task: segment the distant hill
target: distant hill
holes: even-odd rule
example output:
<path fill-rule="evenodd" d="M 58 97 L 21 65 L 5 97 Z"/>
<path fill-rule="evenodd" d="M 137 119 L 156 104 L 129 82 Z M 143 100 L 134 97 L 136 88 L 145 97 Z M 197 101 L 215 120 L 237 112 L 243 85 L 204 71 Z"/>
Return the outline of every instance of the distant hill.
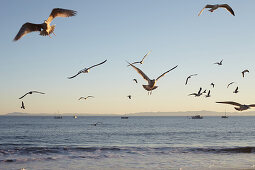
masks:
<path fill-rule="evenodd" d="M 17 112 L 13 112 L 11 113 L 7 113 L 6 116 L 30 116 L 30 114 L 26 113 Z"/>

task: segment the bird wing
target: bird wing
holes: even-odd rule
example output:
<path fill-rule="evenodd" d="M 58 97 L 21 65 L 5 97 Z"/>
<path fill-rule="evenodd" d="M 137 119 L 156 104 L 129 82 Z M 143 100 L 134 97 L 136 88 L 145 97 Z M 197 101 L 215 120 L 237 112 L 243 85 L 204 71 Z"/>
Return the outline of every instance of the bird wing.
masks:
<path fill-rule="evenodd" d="M 132 64 L 128 62 L 128 64 L 132 66 L 146 81 L 150 81 L 149 77 L 142 71 L 138 68 L 136 67 Z"/>
<path fill-rule="evenodd" d="M 241 106 L 242 105 L 236 102 L 228 101 L 224 101 L 226 102 L 215 102 L 218 103 L 225 104 L 229 104 L 237 106 Z"/>
<path fill-rule="evenodd" d="M 45 94 L 45 93 L 37 91 L 31 91 L 32 93 L 36 93 Z"/>
<path fill-rule="evenodd" d="M 93 97 L 95 96 L 88 96 L 85 98 Z"/>
<path fill-rule="evenodd" d="M 232 84 L 235 82 L 232 82 L 228 84 L 227 88 Z"/>
<path fill-rule="evenodd" d="M 209 96 L 210 94 L 210 90 L 209 90 L 207 95 Z"/>
<path fill-rule="evenodd" d="M 106 62 L 107 60 L 104 61 L 98 64 L 92 66 L 87 69 L 90 69 L 94 67 L 102 64 Z"/>
<path fill-rule="evenodd" d="M 188 94 L 191 95 L 197 95 L 197 93 L 190 93 L 192 94 Z"/>
<path fill-rule="evenodd" d="M 83 97 L 81 97 L 77 100 L 86 99 Z"/>
<path fill-rule="evenodd" d="M 18 40 L 27 34 L 34 31 L 41 31 L 42 27 L 42 24 L 35 24 L 27 22 L 28 23 L 23 24 L 19 31 L 15 37 L 13 41 L 17 41 Z"/>
<path fill-rule="evenodd" d="M 185 85 L 187 85 L 189 77 L 190 78 L 191 78 L 189 75 L 186 79 Z"/>
<path fill-rule="evenodd" d="M 77 74 L 71 77 L 68 77 L 68 79 L 71 79 L 75 77 L 81 73 L 83 72 L 79 71 Z"/>
<path fill-rule="evenodd" d="M 18 99 L 21 99 L 27 95 L 28 94 L 30 93 L 28 92 L 21 97 Z"/>
<path fill-rule="evenodd" d="M 238 85 L 235 90 L 236 91 L 238 91 Z"/>
<path fill-rule="evenodd" d="M 197 94 L 200 94 L 202 89 L 201 86 Z"/>
<path fill-rule="evenodd" d="M 210 5 L 208 4 L 199 12 L 198 16 L 200 16 L 200 15 L 204 10 L 206 8 L 210 8 L 214 7 L 214 5 Z"/>
<path fill-rule="evenodd" d="M 156 81 L 157 81 L 166 74 L 176 68 L 178 65 L 165 72 L 156 79 Z"/>
<path fill-rule="evenodd" d="M 227 4 L 222 4 L 218 6 L 224 8 L 226 8 L 234 17 L 235 15 L 233 9 Z"/>
<path fill-rule="evenodd" d="M 251 105 L 247 105 L 250 107 L 255 107 L 255 104 L 249 104 Z"/>
<path fill-rule="evenodd" d="M 151 51 L 150 51 L 143 57 L 142 62 L 145 58 L 145 57 L 151 53 Z"/>
<path fill-rule="evenodd" d="M 204 11 L 205 7 L 199 12 L 198 16 L 200 16 L 200 14 Z"/>
<path fill-rule="evenodd" d="M 74 16 L 76 15 L 76 11 L 72 10 L 65 9 L 59 8 L 54 8 L 51 13 L 47 20 L 48 23 L 51 23 L 54 18 L 59 17 L 69 17 Z"/>
<path fill-rule="evenodd" d="M 137 83 L 138 83 L 136 79 L 132 79 Z"/>
<path fill-rule="evenodd" d="M 195 76 L 199 74 L 193 74 L 189 76 Z"/>

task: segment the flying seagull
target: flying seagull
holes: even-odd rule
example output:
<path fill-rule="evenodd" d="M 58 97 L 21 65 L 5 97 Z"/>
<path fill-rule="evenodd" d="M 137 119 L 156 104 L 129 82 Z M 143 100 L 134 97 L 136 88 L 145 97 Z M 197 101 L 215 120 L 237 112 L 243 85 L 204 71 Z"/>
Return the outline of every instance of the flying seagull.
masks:
<path fill-rule="evenodd" d="M 21 109 L 25 109 L 25 106 L 23 100 L 22 102 Z"/>
<path fill-rule="evenodd" d="M 215 84 L 213 83 L 209 84 L 213 86 L 214 89 Z"/>
<path fill-rule="evenodd" d="M 191 95 L 195 95 L 193 96 L 198 97 L 202 95 L 204 93 L 201 93 L 202 89 L 201 86 L 198 92 L 199 93 L 193 93 L 189 94 L 189 96 Z"/>
<path fill-rule="evenodd" d="M 137 79 L 133 79 L 133 82 L 134 80 L 137 84 L 138 83 Z"/>
<path fill-rule="evenodd" d="M 98 64 L 92 66 L 88 68 L 85 68 L 81 70 L 75 75 L 71 77 L 68 77 L 68 79 L 71 79 L 82 73 L 87 73 L 91 70 L 90 69 L 96 66 L 98 66 L 106 62 L 107 60 L 104 61 Z"/>
<path fill-rule="evenodd" d="M 202 94 L 205 93 L 206 93 L 206 88 L 202 93 Z"/>
<path fill-rule="evenodd" d="M 244 76 L 246 72 L 249 73 L 249 70 L 245 69 L 247 70 L 242 71 L 242 75 L 244 78 Z"/>
<path fill-rule="evenodd" d="M 211 97 L 210 93 L 210 89 L 205 97 Z"/>
<path fill-rule="evenodd" d="M 219 62 L 213 63 L 215 64 L 222 65 L 223 60 L 222 60 Z"/>
<path fill-rule="evenodd" d="M 151 51 L 149 51 L 143 58 L 141 61 L 134 62 L 131 64 L 139 64 L 137 63 L 143 64 L 144 63 L 144 59 L 148 56 L 146 55 L 149 55 Z M 129 64 L 128 66 L 130 66 Z"/>
<path fill-rule="evenodd" d="M 199 74 L 194 74 L 189 76 L 186 78 L 185 86 L 186 85 L 187 85 L 189 79 L 193 76 L 195 76 Z"/>
<path fill-rule="evenodd" d="M 74 16 L 76 15 L 76 11 L 72 10 L 58 8 L 54 8 L 51 13 L 47 20 L 43 21 L 45 22 L 41 24 L 37 24 L 26 22 L 28 23 L 23 24 L 18 33 L 14 39 L 15 42 L 27 34 L 31 32 L 38 31 L 40 31 L 40 35 L 43 36 L 48 36 L 51 38 L 50 34 L 52 33 L 55 35 L 54 33 L 55 25 L 53 25 L 51 26 L 50 24 L 54 18 L 59 17 L 69 17 Z"/>
<path fill-rule="evenodd" d="M 232 84 L 235 82 L 232 82 L 228 84 L 227 87 L 227 88 Z"/>
<path fill-rule="evenodd" d="M 94 96 L 89 96 L 85 97 L 80 97 L 78 100 L 84 99 L 85 100 L 91 97 L 94 98 Z"/>
<path fill-rule="evenodd" d="M 235 91 L 232 92 L 234 93 L 238 93 L 239 92 L 238 89 L 238 85 L 235 90 Z"/>
<path fill-rule="evenodd" d="M 130 99 L 131 99 L 131 95 L 126 96 Z"/>
<path fill-rule="evenodd" d="M 243 104 L 243 105 L 236 102 L 230 101 L 227 101 L 223 102 L 217 102 L 215 103 L 229 104 L 234 105 L 239 107 L 234 107 L 236 110 L 241 111 L 246 110 L 251 108 L 249 107 L 255 107 L 255 104 L 247 105 Z"/>
<path fill-rule="evenodd" d="M 198 16 L 200 16 L 200 15 L 203 11 L 205 8 L 212 8 L 208 10 L 211 12 L 215 12 L 213 11 L 219 8 L 224 8 L 228 10 L 234 17 L 235 15 L 233 9 L 227 4 L 218 4 L 212 5 L 208 4 L 199 12 Z"/>
<path fill-rule="evenodd" d="M 143 85 L 143 88 L 148 91 L 148 94 L 150 94 L 153 92 L 151 91 L 155 89 L 159 86 L 156 86 L 156 82 L 162 77 L 169 72 L 176 68 L 178 65 L 165 72 L 159 76 L 156 80 L 154 79 L 151 80 L 147 75 L 138 68 L 128 62 L 144 79 L 148 82 L 148 85 Z"/>
<path fill-rule="evenodd" d="M 45 93 L 37 91 L 32 91 L 28 92 L 18 99 L 21 99 L 27 95 L 30 94 L 37 93 L 41 94 L 45 94 Z"/>

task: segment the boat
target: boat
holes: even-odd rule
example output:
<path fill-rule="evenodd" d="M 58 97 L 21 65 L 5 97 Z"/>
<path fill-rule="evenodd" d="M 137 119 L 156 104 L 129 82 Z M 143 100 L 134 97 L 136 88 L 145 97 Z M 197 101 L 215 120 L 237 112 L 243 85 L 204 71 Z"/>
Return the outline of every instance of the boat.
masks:
<path fill-rule="evenodd" d="M 78 119 L 77 118 L 76 114 L 75 116 L 73 116 L 74 119 Z"/>
<path fill-rule="evenodd" d="M 220 117 L 222 118 L 228 118 L 228 116 L 226 116 L 226 112 L 225 110 L 225 115 L 223 116 Z"/>
<path fill-rule="evenodd" d="M 54 116 L 54 119 L 62 119 L 62 116 Z"/>
<path fill-rule="evenodd" d="M 128 116 L 122 116 L 121 119 L 128 119 Z"/>
<path fill-rule="evenodd" d="M 193 119 L 203 119 L 203 116 L 197 115 L 190 117 Z"/>

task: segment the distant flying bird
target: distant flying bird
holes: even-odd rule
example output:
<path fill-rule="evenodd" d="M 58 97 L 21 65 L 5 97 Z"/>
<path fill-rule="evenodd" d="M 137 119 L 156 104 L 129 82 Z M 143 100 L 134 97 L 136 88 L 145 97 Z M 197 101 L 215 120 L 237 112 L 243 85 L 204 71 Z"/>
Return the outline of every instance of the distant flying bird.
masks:
<path fill-rule="evenodd" d="M 18 99 L 21 99 L 27 95 L 30 94 L 37 93 L 41 94 L 45 94 L 45 93 L 37 91 L 32 91 L 28 92 Z"/>
<path fill-rule="evenodd" d="M 143 64 L 144 63 L 144 59 L 148 56 L 146 55 L 149 55 L 151 51 L 149 51 L 143 58 L 141 61 L 130 63 L 133 64 L 139 64 L 137 63 Z M 129 64 L 128 66 L 130 66 Z"/>
<path fill-rule="evenodd" d="M 201 86 L 198 92 L 199 93 L 193 93 L 189 94 L 189 96 L 191 95 L 195 95 L 193 96 L 198 97 L 202 95 L 204 93 L 201 93 L 202 89 Z"/>
<path fill-rule="evenodd" d="M 233 93 L 238 93 L 239 92 L 238 89 L 238 85 Z"/>
<path fill-rule="evenodd" d="M 232 82 L 228 84 L 227 87 L 227 88 L 232 84 L 235 82 Z"/>
<path fill-rule="evenodd" d="M 206 93 L 206 90 L 205 90 L 201 93 Z"/>
<path fill-rule="evenodd" d="M 249 73 L 249 70 L 245 69 L 247 70 L 242 71 L 242 75 L 244 78 L 245 73 Z"/>
<path fill-rule="evenodd" d="M 21 109 L 25 109 L 25 106 L 23 100 L 22 102 Z"/>
<path fill-rule="evenodd" d="M 222 65 L 223 60 L 222 60 L 219 62 L 214 63 L 214 64 L 221 65 Z"/>
<path fill-rule="evenodd" d="M 94 98 L 94 96 L 89 96 L 85 97 L 80 97 L 78 100 L 84 99 L 85 100 L 91 97 Z"/>
<path fill-rule="evenodd" d="M 104 61 L 98 64 L 92 66 L 88 68 L 85 68 L 81 70 L 75 75 L 71 77 L 68 77 L 68 79 L 71 79 L 82 73 L 87 73 L 91 70 L 90 69 L 96 66 L 98 66 L 106 62 L 107 60 Z"/>
<path fill-rule="evenodd" d="M 131 99 L 131 95 L 126 96 L 130 99 Z"/>
<path fill-rule="evenodd" d="M 178 65 L 165 72 L 159 76 L 156 80 L 154 79 L 151 80 L 147 75 L 138 68 L 134 66 L 135 65 L 128 63 L 144 78 L 148 83 L 148 85 L 143 85 L 143 88 L 148 91 L 148 94 L 150 94 L 153 92 L 151 91 L 155 89 L 159 86 L 156 86 L 156 82 L 162 77 L 169 72 L 175 69 Z"/>
<path fill-rule="evenodd" d="M 210 89 L 205 97 L 211 97 L 210 93 Z"/>
<path fill-rule="evenodd" d="M 209 84 L 213 86 L 214 89 L 215 84 L 213 83 Z"/>
<path fill-rule="evenodd" d="M 213 11 L 219 8 L 224 8 L 228 10 L 234 17 L 235 15 L 233 9 L 227 4 L 217 4 L 213 5 L 207 4 L 200 12 L 198 15 L 199 17 L 200 15 L 203 11 L 205 8 L 212 8 L 207 11 L 213 12 L 215 12 Z"/>
<path fill-rule="evenodd" d="M 189 76 L 186 78 L 185 86 L 186 85 L 187 85 L 189 79 L 193 76 L 195 76 L 199 74 L 194 74 Z"/>
<path fill-rule="evenodd" d="M 255 104 L 247 105 L 243 104 L 243 105 L 236 102 L 230 101 L 227 101 L 223 102 L 217 102 L 215 103 L 228 104 L 234 105 L 239 107 L 234 107 L 236 110 L 241 111 L 246 110 L 251 108 L 249 107 L 255 107 Z"/>
<path fill-rule="evenodd" d="M 55 25 L 53 25 L 51 26 L 50 24 L 54 18 L 59 17 L 69 17 L 74 16 L 76 15 L 76 11 L 65 9 L 58 8 L 54 8 L 51 13 L 47 20 L 43 21 L 45 22 L 41 24 L 37 24 L 26 22 L 28 23 L 23 24 L 18 33 L 14 39 L 15 42 L 27 34 L 31 32 L 38 31 L 40 31 L 40 35 L 43 36 L 48 36 L 51 38 L 50 34 L 52 33 L 55 35 L 54 33 Z"/>
<path fill-rule="evenodd" d="M 134 80 L 137 84 L 138 83 L 137 79 L 133 79 L 133 82 Z"/>

